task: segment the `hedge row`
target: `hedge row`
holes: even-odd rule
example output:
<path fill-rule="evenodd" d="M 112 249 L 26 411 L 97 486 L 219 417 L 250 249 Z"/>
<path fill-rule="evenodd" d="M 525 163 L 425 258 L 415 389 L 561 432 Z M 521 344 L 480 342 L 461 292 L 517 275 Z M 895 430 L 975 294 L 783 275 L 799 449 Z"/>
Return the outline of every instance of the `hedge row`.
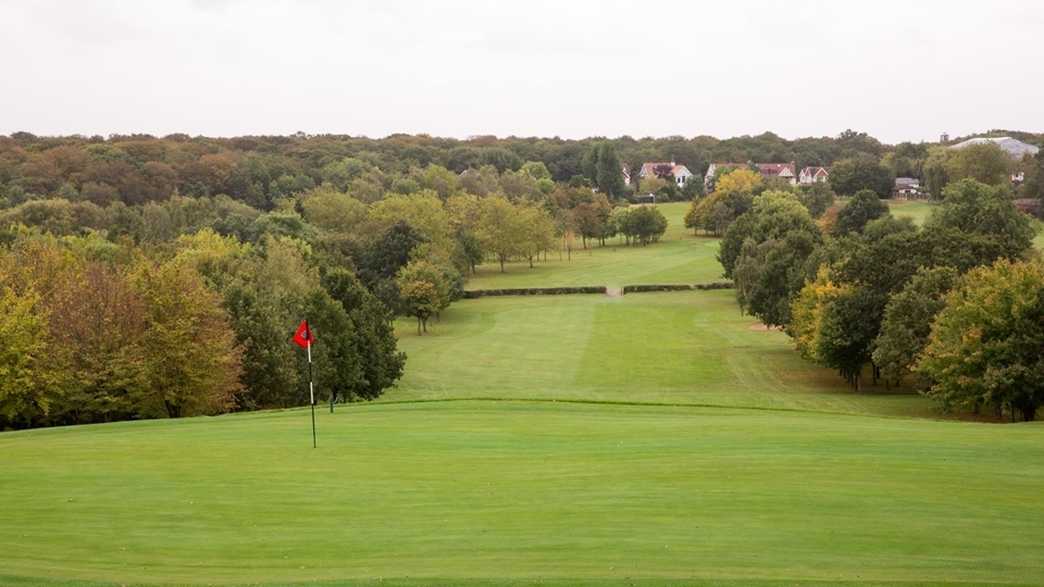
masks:
<path fill-rule="evenodd" d="M 623 286 L 623 294 L 631 293 L 652 292 L 677 291 L 700 290 L 708 290 L 731 289 L 733 286 L 732 282 L 724 281 L 720 282 L 715 282 L 696 284 L 655 284 L 633 285 Z"/>
<path fill-rule="evenodd" d="M 464 299 L 471 299 L 492 296 L 548 295 L 585 294 L 605 294 L 607 290 L 606 286 L 581 286 L 577 287 L 522 288 L 498 289 L 473 290 L 465 291 L 463 295 Z"/>

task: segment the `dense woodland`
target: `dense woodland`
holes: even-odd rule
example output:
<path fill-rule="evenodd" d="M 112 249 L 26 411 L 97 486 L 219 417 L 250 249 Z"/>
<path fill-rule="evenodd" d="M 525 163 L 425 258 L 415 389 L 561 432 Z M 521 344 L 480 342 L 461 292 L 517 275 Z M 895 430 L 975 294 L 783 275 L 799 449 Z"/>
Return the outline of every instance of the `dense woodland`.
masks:
<path fill-rule="evenodd" d="M 616 242 L 632 246 L 650 246 L 665 232 L 667 220 L 653 207 L 626 207 L 635 192 L 694 203 L 685 223 L 695 230 L 724 236 L 721 262 L 738 285 L 741 305 L 770 324 L 787 326 L 807 356 L 833 366 L 857 384 L 864 364 L 893 381 L 913 373 L 932 380 L 932 363 L 891 362 L 882 342 L 892 302 L 908 286 L 935 291 L 998 259 L 1023 260 L 1028 254 L 1026 219 L 1008 214 L 1014 197 L 1041 197 L 1041 158 L 1011 163 L 992 146 L 956 152 L 928 144 L 885 145 L 863 133 L 847 131 L 837 137 L 784 140 L 770 133 L 754 137 L 581 140 L 478 137 L 466 140 L 400 135 L 377 139 L 330 135 L 217 139 L 185 136 L 38 137 L 24 132 L 0 138 L 0 428 L 188 415 L 298 405 L 307 400 L 302 357 L 287 344 L 294 325 L 306 316 L 315 328 L 319 388 L 343 402 L 376 398 L 401 376 L 407 359 L 397 350 L 391 322 L 396 315 L 413 317 L 419 334 L 462 293 L 464 281 L 483 263 L 507 270 L 510 261 L 540 262 L 541 255 Z M 636 177 L 642 162 L 674 160 L 701 175 L 711 161 L 786 161 L 831 167 L 831 184 L 799 189 L 767 182 L 745 168 L 712 179 L 709 196 L 699 178 L 682 187 L 656 176 L 625 186 L 622 167 Z M 921 177 L 946 211 L 961 197 L 976 203 L 923 229 L 881 218 L 880 196 L 888 196 L 895 176 Z M 801 317 L 821 328 L 826 308 L 842 308 L 867 330 L 835 358 Z M 872 270 L 882 245 L 901 258 L 896 275 Z M 1028 411 L 1019 400 L 990 397 L 974 405 Z M 1018 168 L 1027 180 L 1013 188 L 1008 176 Z M 855 196 L 843 207 L 834 206 L 834 195 Z M 1041 144 L 1040 135 L 1005 133 Z M 833 292 L 816 298 L 806 287 Z M 856 299 L 851 308 L 835 301 Z"/>

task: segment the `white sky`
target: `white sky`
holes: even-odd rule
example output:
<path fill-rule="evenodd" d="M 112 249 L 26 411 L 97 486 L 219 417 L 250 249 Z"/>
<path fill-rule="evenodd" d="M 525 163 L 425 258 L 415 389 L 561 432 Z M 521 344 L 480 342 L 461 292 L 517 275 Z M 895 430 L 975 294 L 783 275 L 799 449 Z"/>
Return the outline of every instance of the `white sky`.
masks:
<path fill-rule="evenodd" d="M 1044 131 L 1044 1 L 980 1 L 746 2 L 572 1 L 428 2 L 246 1 L 0 1 L 0 134 L 23 130 L 38 134 L 185 133 L 217 136 L 330 132 L 377 137 L 397 132 L 463 137 L 474 134 L 580 137 L 590 136 L 741 135 L 772 131 L 785 137 L 834 135 L 848 127 L 891 141 L 936 139 L 941 131 L 956 135 L 996 128 Z"/>

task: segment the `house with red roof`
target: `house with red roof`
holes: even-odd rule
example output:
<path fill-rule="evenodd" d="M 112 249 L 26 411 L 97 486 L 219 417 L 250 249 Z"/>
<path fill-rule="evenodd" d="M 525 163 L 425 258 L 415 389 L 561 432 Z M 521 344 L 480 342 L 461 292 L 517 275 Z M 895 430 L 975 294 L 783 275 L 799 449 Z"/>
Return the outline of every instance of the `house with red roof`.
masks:
<path fill-rule="evenodd" d="M 643 164 L 639 172 L 639 179 L 643 179 L 649 177 L 658 177 L 673 180 L 678 187 L 684 186 L 693 176 L 692 172 L 684 165 L 678 164 L 674 161 L 668 162 L 647 162 Z"/>
<path fill-rule="evenodd" d="M 796 164 L 794 161 L 789 163 L 757 163 L 755 166 L 765 180 L 777 179 L 785 181 L 792 185 L 796 185 L 797 181 Z"/>

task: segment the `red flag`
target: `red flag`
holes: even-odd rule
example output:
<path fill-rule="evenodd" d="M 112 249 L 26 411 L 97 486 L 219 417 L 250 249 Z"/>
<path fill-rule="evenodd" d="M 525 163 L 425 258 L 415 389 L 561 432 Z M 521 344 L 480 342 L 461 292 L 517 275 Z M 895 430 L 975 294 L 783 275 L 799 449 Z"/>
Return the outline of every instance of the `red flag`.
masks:
<path fill-rule="evenodd" d="M 310 342 L 314 342 L 314 337 L 306 320 L 303 320 L 298 327 L 293 337 L 293 342 L 302 348 L 308 349 Z"/>

